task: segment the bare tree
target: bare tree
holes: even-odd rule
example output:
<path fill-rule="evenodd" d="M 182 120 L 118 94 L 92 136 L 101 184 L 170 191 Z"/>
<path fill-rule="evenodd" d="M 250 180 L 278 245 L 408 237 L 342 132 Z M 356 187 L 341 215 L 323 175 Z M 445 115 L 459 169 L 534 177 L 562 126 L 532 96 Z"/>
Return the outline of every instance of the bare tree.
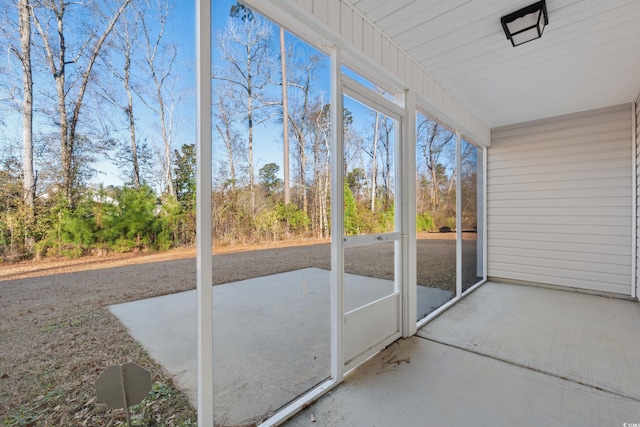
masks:
<path fill-rule="evenodd" d="M 184 96 L 174 92 L 176 81 L 172 74 L 177 58 L 177 47 L 173 44 L 165 43 L 163 39 L 167 18 L 172 5 L 168 0 L 156 0 L 158 15 L 155 19 L 160 22 L 157 33 L 153 35 L 149 23 L 149 17 L 145 14 L 140 13 L 139 18 L 142 28 L 146 50 L 145 61 L 154 84 L 153 103 L 144 96 L 140 97 L 148 107 L 158 115 L 160 122 L 160 127 L 164 150 L 164 159 L 163 168 L 167 194 L 176 195 L 172 177 L 171 145 L 173 133 L 175 108 Z"/>
<path fill-rule="evenodd" d="M 296 158 L 298 165 L 298 183 L 297 183 L 302 209 L 305 214 L 308 210 L 306 179 L 307 153 L 306 152 L 306 135 L 308 131 L 308 126 L 307 119 L 309 115 L 309 103 L 310 81 L 308 77 L 300 84 L 293 84 L 291 85 L 301 89 L 302 93 L 301 105 L 296 109 L 298 118 L 290 117 L 292 125 L 294 138 L 296 142 Z"/>
<path fill-rule="evenodd" d="M 74 188 L 77 176 L 76 147 L 80 115 L 86 91 L 91 78 L 94 65 L 108 36 L 112 31 L 119 17 L 132 0 L 122 0 L 115 3 L 115 10 L 109 9 L 113 2 L 93 3 L 89 6 L 79 3 L 71 3 L 65 0 L 35 0 L 34 6 L 33 20 L 43 42 L 45 57 L 56 86 L 58 118 L 56 124 L 59 128 L 61 156 L 63 194 L 70 205 L 74 205 Z M 71 15 L 76 21 L 76 29 L 88 21 L 85 14 L 91 11 L 94 15 L 93 24 L 106 21 L 106 25 L 99 37 L 93 28 L 81 35 L 84 39 L 79 45 L 71 46 L 68 41 L 80 38 L 78 34 L 69 39 L 67 31 L 69 20 L 67 13 L 69 7 L 83 7 L 83 13 Z M 77 76 L 68 69 L 72 66 L 82 68 Z M 75 55 L 69 55 L 67 50 L 73 46 L 76 50 Z M 76 77 L 72 82 L 68 78 Z"/>
<path fill-rule="evenodd" d="M 133 41 L 129 31 L 127 31 L 122 38 L 123 46 L 125 55 L 124 60 L 123 78 L 122 79 L 127 97 L 127 106 L 125 110 L 129 121 L 132 163 L 133 169 L 133 180 L 135 188 L 140 188 L 141 183 L 140 174 L 140 168 L 138 158 L 138 149 L 136 137 L 136 131 L 134 109 L 133 99 L 131 87 L 131 79 L 132 51 Z"/>
<path fill-rule="evenodd" d="M 252 14 L 243 14 L 240 20 L 229 18 L 225 33 L 218 33 L 217 37 L 220 53 L 228 67 L 223 70 L 214 70 L 213 78 L 230 83 L 243 93 L 245 114 L 247 125 L 247 150 L 251 209 L 255 214 L 255 168 L 253 156 L 254 146 L 254 130 L 256 119 L 256 109 L 260 107 L 263 97 L 263 93 L 270 81 L 272 62 L 269 56 L 269 42 L 271 35 L 271 29 L 265 20 Z"/>
<path fill-rule="evenodd" d="M 374 130 L 374 134 L 372 144 L 371 157 L 372 155 L 371 166 L 371 201 L 370 208 L 371 212 L 375 212 L 375 208 L 377 183 L 378 165 L 377 152 L 379 136 L 380 117 L 380 113 L 377 111 L 375 111 Z"/>
<path fill-rule="evenodd" d="M 227 167 L 228 177 L 225 181 L 231 184 L 232 189 L 235 191 L 238 177 L 236 173 L 237 165 L 237 153 L 241 148 L 239 145 L 239 138 L 235 129 L 235 118 L 233 112 L 235 108 L 229 108 L 230 100 L 233 100 L 234 96 L 232 92 L 232 88 L 227 84 L 223 84 L 216 87 L 214 97 L 215 113 L 217 120 L 215 127 L 222 139 L 227 158 Z"/>
<path fill-rule="evenodd" d="M 293 138 L 295 142 L 295 158 L 298 167 L 297 174 L 297 185 L 299 192 L 301 209 L 306 213 L 308 212 L 308 188 L 307 181 L 308 153 L 317 124 L 314 115 L 316 109 L 321 107 L 314 105 L 313 98 L 314 89 L 312 83 L 316 78 L 317 72 L 322 63 L 321 57 L 315 53 L 298 59 L 289 70 L 292 75 L 289 86 L 296 90 L 291 98 L 291 103 L 293 107 L 289 113 L 289 121 L 291 125 Z M 291 59 L 295 59 L 296 55 L 290 54 Z"/>
<path fill-rule="evenodd" d="M 311 134 L 313 159 L 313 183 L 314 205 L 311 216 L 312 218 L 313 227 L 317 232 L 319 238 L 329 237 L 330 233 L 329 219 L 330 211 L 329 203 L 330 197 L 331 173 L 331 149 L 329 104 L 325 104 L 321 97 L 312 107 L 310 117 L 313 124 L 313 133 Z"/>
<path fill-rule="evenodd" d="M 288 97 L 287 70 L 287 62 L 285 38 L 285 31 L 283 27 L 280 27 L 280 50 L 282 85 L 282 110 L 283 132 L 283 169 L 284 201 L 285 205 L 290 203 L 290 183 L 289 160 L 289 135 L 288 124 L 289 120 Z"/>
<path fill-rule="evenodd" d="M 370 145 L 361 147 L 371 157 L 370 178 L 370 209 L 372 213 L 376 211 L 376 205 L 378 198 L 378 187 L 382 184 L 384 192 L 383 196 L 383 207 L 386 211 L 392 202 L 393 196 L 393 184 L 392 180 L 393 166 L 393 135 L 394 121 L 374 108 L 370 113 L 374 116 L 373 125 L 373 134 Z M 377 87 L 376 92 L 382 94 L 384 90 Z M 365 170 L 364 163 L 361 168 Z"/>
<path fill-rule="evenodd" d="M 345 106 L 343 111 L 344 133 L 343 166 L 343 171 L 346 177 L 349 170 L 362 165 L 362 157 L 363 137 L 357 128 L 354 124 L 354 118 L 348 106 L 355 107 L 352 100 L 349 106 L 345 99 Z"/>
<path fill-rule="evenodd" d="M 131 181 L 135 188 L 141 188 L 141 171 L 139 155 L 139 148 L 137 139 L 134 109 L 134 100 L 132 86 L 132 66 L 134 66 L 134 54 L 139 30 L 137 17 L 138 11 L 132 13 L 123 14 L 119 23 L 114 29 L 114 40 L 112 44 L 112 49 L 121 59 L 123 63 L 116 63 L 109 58 L 103 62 L 104 67 L 108 69 L 110 74 L 121 84 L 124 90 L 126 99 L 123 103 L 121 92 L 114 88 L 113 81 L 106 84 L 99 83 L 101 89 L 100 95 L 112 105 L 126 115 L 129 131 L 129 142 L 130 152 L 126 157 L 126 162 L 131 164 Z"/>
<path fill-rule="evenodd" d="M 31 52 L 31 6 L 29 0 L 19 0 L 18 4 L 20 43 L 20 51 L 12 46 L 12 51 L 17 55 L 22 67 L 23 92 L 22 107 L 22 124 L 23 146 L 22 168 L 23 176 L 23 198 L 27 207 L 29 208 L 29 216 L 33 216 L 33 211 L 35 200 L 36 189 L 33 154 L 33 82 Z"/>
<path fill-rule="evenodd" d="M 0 96 L 0 101 L 7 104 L 21 114 L 22 137 L 21 188 L 21 197 L 25 206 L 26 221 L 24 225 L 25 235 L 25 243 L 29 246 L 33 245 L 32 228 L 35 213 L 34 209 L 36 193 L 36 183 L 34 167 L 33 114 L 33 76 L 31 52 L 32 48 L 31 43 L 32 32 L 31 27 L 31 6 L 29 0 L 18 0 L 11 2 L 4 2 L 1 7 L 3 18 L 0 30 L 3 37 L 0 48 L 16 58 L 18 63 L 22 90 L 14 82 L 13 74 L 17 72 L 9 56 L 6 67 L 0 67 L 0 71 L 5 77 L 0 88 L 3 92 Z M 0 123 L 4 122 L 0 118 Z"/>
<path fill-rule="evenodd" d="M 384 116 L 380 122 L 380 136 L 379 140 L 382 150 L 382 171 L 381 171 L 384 188 L 384 209 L 389 209 L 393 201 L 393 188 L 394 184 L 393 180 L 394 154 L 393 150 L 394 140 L 393 135 L 394 121 L 388 117 Z"/>
<path fill-rule="evenodd" d="M 448 189 L 447 192 L 450 192 L 453 180 L 453 173 L 448 183 L 443 183 L 446 179 L 446 166 L 441 162 L 447 162 L 454 163 L 455 159 L 445 158 L 448 154 L 450 158 L 451 152 L 455 157 L 454 144 L 454 134 L 436 122 L 425 117 L 418 122 L 417 137 L 417 146 L 421 153 L 424 160 L 423 166 L 426 167 L 426 171 L 429 179 L 429 195 L 432 212 L 437 212 L 441 202 L 440 198 L 441 188 L 442 184 L 447 184 Z"/>
<path fill-rule="evenodd" d="M 478 225 L 477 221 L 478 199 L 478 148 L 463 139 L 461 142 L 461 151 L 460 155 L 461 167 L 459 178 L 461 183 L 462 219 L 463 229 L 475 229 Z"/>

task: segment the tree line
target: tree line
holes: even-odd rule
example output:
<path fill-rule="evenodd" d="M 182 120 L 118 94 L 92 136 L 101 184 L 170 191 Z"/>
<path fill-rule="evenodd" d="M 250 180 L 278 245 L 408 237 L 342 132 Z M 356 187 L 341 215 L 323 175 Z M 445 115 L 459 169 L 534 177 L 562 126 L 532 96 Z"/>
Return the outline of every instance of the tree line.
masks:
<path fill-rule="evenodd" d="M 176 149 L 180 106 L 193 95 L 187 85 L 182 84 L 178 68 L 185 69 L 189 60 L 167 34 L 167 26 L 175 5 L 169 0 L 128 0 L 77 2 L 62 0 L 2 0 L 0 10 L 3 36 L 0 42 L 6 57 L 0 70 L 0 107 L 3 113 L 0 154 L 0 257 L 17 259 L 46 255 L 80 255 L 108 250 L 134 250 L 169 247 L 193 242 L 194 145 L 188 141 Z M 95 162 L 107 157 L 124 184 L 118 187 L 90 184 L 99 172 Z"/>
<path fill-rule="evenodd" d="M 255 238 L 274 239 L 297 237 L 328 238 L 331 231 L 331 163 L 335 161 L 342 163 L 345 180 L 345 234 L 386 232 L 394 229 L 395 199 L 395 121 L 375 110 L 346 99 L 342 118 L 344 127 L 344 154 L 342 159 L 331 159 L 331 129 L 327 79 L 329 58 L 293 36 L 284 37 L 284 31 L 241 5 L 235 5 L 224 29 L 218 31 L 215 38 L 219 60 L 213 70 L 214 117 L 218 163 L 214 165 L 214 229 L 219 239 L 242 240 Z M 417 132 L 418 231 L 434 231 L 441 227 L 456 228 L 456 139 L 453 133 L 437 122 L 419 113 Z M 260 164 L 256 159 L 262 149 L 282 153 L 282 160 Z M 265 126 L 280 127 L 278 138 L 272 142 L 259 133 Z M 462 165 L 469 165 L 471 145 L 463 154 Z M 475 174 L 475 167 L 467 168 L 462 178 Z M 383 89 L 374 88 L 385 97 Z"/>
<path fill-rule="evenodd" d="M 126 0 L 71 3 L 60 0 L 3 0 L 4 39 L 9 65 L 0 70 L 1 105 L 13 123 L 20 123 L 20 138 L 4 138 L 0 154 L 0 258 L 20 258 L 51 255 L 79 256 L 90 253 L 158 249 L 193 244 L 195 231 L 195 147 L 192 141 L 179 143 L 182 106 L 191 100 L 192 90 L 181 82 L 179 68 L 192 61 L 172 39 L 168 24 L 175 9 L 170 0 Z M 331 232 L 331 161 L 342 161 L 345 178 L 345 234 L 387 231 L 394 228 L 394 121 L 378 112 L 344 104 L 344 159 L 331 159 L 330 120 L 327 90 L 328 57 L 238 3 L 231 6 L 225 27 L 217 30 L 214 41 L 213 93 L 214 147 L 212 210 L 214 240 L 219 243 L 329 237 Z M 423 116 L 418 117 L 418 230 L 427 231 L 455 224 L 455 139 L 449 130 Z M 102 156 L 110 159 L 125 183 L 121 187 L 89 185 L 96 173 L 93 162 Z M 278 153 L 278 160 L 264 160 L 265 153 Z"/>

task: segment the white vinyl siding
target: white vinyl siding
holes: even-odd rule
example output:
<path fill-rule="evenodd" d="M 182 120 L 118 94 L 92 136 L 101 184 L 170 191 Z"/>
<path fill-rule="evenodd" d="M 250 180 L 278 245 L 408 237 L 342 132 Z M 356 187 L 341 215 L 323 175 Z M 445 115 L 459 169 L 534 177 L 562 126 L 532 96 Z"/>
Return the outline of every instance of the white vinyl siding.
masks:
<path fill-rule="evenodd" d="M 632 281 L 632 150 L 630 126 L 631 104 L 498 128 L 492 130 L 492 144 L 488 151 L 488 215 L 488 277 L 498 279 L 547 284 L 629 295 Z"/>

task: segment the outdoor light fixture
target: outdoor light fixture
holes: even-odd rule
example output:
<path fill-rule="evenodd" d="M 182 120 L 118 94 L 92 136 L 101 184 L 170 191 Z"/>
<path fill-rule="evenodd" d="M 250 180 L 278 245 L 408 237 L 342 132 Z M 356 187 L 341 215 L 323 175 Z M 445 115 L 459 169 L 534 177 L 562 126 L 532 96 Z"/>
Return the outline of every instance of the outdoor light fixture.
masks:
<path fill-rule="evenodd" d="M 545 27 L 548 23 L 548 18 L 545 0 L 542 0 L 501 18 L 501 22 L 506 35 L 514 47 L 541 37 Z"/>

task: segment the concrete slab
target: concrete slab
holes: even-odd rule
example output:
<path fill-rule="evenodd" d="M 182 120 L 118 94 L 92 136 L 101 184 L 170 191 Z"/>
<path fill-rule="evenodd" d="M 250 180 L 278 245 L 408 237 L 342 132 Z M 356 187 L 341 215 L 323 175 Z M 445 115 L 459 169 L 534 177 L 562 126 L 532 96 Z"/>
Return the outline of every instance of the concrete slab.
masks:
<path fill-rule="evenodd" d="M 341 385 L 287 422 L 285 426 L 338 426 L 342 427 L 379 426 L 541 426 L 552 427 L 618 426 L 640 422 L 640 405 L 637 401 L 483 356 L 464 350 L 433 342 L 420 337 L 414 337 L 395 343 L 350 373 Z"/>
<path fill-rule="evenodd" d="M 257 418 L 261 418 L 285 404 L 330 375 L 329 284 L 329 272 L 319 269 L 308 269 L 215 286 L 213 290 L 214 324 L 215 389 L 217 421 L 228 425 L 238 425 Z M 186 391 L 195 407 L 197 400 L 197 343 L 196 290 L 112 306 L 111 310 L 129 330 L 133 337 L 140 342 L 174 379 L 179 387 Z M 381 292 L 388 284 L 373 283 L 373 291 Z M 360 293 L 356 292 L 352 302 L 357 302 Z"/>
<path fill-rule="evenodd" d="M 422 319 L 442 305 L 454 298 L 453 292 L 441 289 L 422 286 L 417 286 L 417 319 Z"/>
<path fill-rule="evenodd" d="M 640 304 L 630 301 L 542 288 L 493 283 L 486 283 L 478 290 L 457 304 L 418 332 L 419 336 L 564 378 L 587 385 L 640 400 Z"/>
<path fill-rule="evenodd" d="M 221 423 L 235 425 L 263 418 L 330 376 L 330 272 L 323 269 L 310 268 L 213 287 L 214 323 L 214 339 L 216 412 Z M 197 368 L 196 291 L 190 291 L 112 306 L 111 310 L 147 350 L 175 380 L 176 384 L 187 393 L 195 407 L 197 401 Z M 345 302 L 347 311 L 387 295 L 392 291 L 392 281 L 347 274 L 345 282 Z M 450 292 L 419 286 L 418 297 L 423 305 L 436 307 L 451 298 Z"/>
<path fill-rule="evenodd" d="M 539 288 L 487 283 L 424 327 L 412 338 L 395 343 L 350 373 L 341 385 L 287 422 L 286 426 L 338 426 L 387 425 L 420 426 L 428 425 L 529 426 L 618 426 L 640 424 L 640 372 L 638 368 L 640 313 L 640 303 Z"/>

